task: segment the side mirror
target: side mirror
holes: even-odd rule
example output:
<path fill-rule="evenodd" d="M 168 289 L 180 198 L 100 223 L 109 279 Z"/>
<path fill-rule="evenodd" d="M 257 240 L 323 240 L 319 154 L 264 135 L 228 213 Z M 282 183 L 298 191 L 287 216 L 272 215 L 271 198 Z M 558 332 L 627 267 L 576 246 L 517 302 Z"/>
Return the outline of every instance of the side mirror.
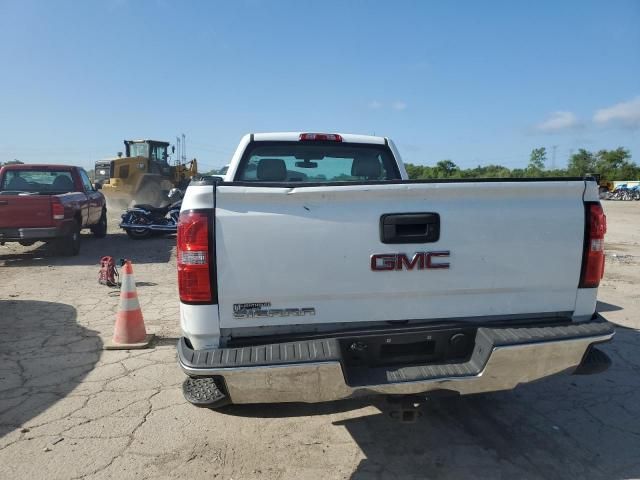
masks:
<path fill-rule="evenodd" d="M 94 186 L 95 191 L 103 189 L 102 188 L 102 184 L 98 182 L 95 182 L 93 186 Z"/>

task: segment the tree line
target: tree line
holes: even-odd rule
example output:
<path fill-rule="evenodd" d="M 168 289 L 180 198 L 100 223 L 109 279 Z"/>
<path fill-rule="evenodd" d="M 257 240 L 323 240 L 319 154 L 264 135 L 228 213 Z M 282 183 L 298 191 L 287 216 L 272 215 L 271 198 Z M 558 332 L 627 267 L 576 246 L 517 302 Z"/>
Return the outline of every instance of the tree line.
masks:
<path fill-rule="evenodd" d="M 504 166 L 492 164 L 466 169 L 462 169 L 451 160 L 441 160 L 434 166 L 418 165 L 410 163 L 405 164 L 410 179 L 457 178 L 505 178 L 583 176 L 589 173 L 596 173 L 601 175 L 601 179 L 610 181 L 629 180 L 640 180 L 640 167 L 631 160 L 631 152 L 622 146 L 614 150 L 600 150 L 596 152 L 591 152 L 585 149 L 581 149 L 569 158 L 567 168 L 559 169 L 546 169 L 547 153 L 545 147 L 532 149 L 527 167 L 510 169 Z M 0 164 L 0 165 L 21 164 L 25 162 L 15 159 Z M 94 171 L 89 170 L 91 178 Z M 218 174 L 217 170 L 210 173 Z"/>
<path fill-rule="evenodd" d="M 410 179 L 457 178 L 506 178 L 583 176 L 589 173 L 597 173 L 601 175 L 601 179 L 610 181 L 623 180 L 638 180 L 640 176 L 640 167 L 632 161 L 630 151 L 622 147 L 612 150 L 600 150 L 596 152 L 581 149 L 569 158 L 567 168 L 559 169 L 546 169 L 547 153 L 545 147 L 532 149 L 527 167 L 510 169 L 504 166 L 491 164 L 474 168 L 462 169 L 451 160 L 440 160 L 435 166 L 417 165 L 409 163 L 405 164 Z"/>

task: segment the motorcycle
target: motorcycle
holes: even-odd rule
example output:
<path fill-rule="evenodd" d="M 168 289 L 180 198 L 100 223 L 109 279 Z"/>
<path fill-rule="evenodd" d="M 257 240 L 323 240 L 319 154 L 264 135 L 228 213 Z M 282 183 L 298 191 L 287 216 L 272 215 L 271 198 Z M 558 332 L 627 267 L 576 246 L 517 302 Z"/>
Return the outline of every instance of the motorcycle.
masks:
<path fill-rule="evenodd" d="M 168 198 L 171 203 L 165 206 L 160 207 L 144 204 L 136 204 L 121 215 L 122 221 L 119 226 L 124 230 L 130 238 L 138 240 L 148 238 L 155 234 L 163 234 L 176 233 L 182 201 L 182 193 L 179 189 L 175 188 L 169 191 Z"/>
<path fill-rule="evenodd" d="M 616 189 L 606 198 L 612 200 L 623 200 L 627 201 L 636 200 L 640 200 L 640 186 L 636 185 L 629 188 L 627 184 L 623 184 L 616 187 Z"/>

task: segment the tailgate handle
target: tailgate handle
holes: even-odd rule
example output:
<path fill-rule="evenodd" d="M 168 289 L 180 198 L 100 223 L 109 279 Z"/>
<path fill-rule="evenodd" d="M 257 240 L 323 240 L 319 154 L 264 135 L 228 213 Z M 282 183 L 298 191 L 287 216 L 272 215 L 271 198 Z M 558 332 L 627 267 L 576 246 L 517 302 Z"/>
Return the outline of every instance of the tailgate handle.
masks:
<path fill-rule="evenodd" d="M 424 243 L 438 242 L 440 233 L 440 217 L 438 213 L 411 213 L 385 214 L 380 217 L 380 241 L 385 244 Z"/>
<path fill-rule="evenodd" d="M 0 200 L 0 206 L 3 206 L 8 205 L 8 201 L 4 200 Z"/>

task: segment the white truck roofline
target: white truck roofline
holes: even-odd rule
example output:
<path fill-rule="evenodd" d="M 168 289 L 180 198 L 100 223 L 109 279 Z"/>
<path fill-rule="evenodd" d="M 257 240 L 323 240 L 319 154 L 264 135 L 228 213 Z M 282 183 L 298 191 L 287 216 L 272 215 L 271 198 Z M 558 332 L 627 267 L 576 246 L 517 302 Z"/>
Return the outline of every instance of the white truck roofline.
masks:
<path fill-rule="evenodd" d="M 357 134 L 352 134 L 336 132 L 308 132 L 274 132 L 250 133 L 243 136 L 230 162 L 228 171 L 224 177 L 224 181 L 232 181 L 235 177 L 240 160 L 248 144 L 252 141 L 299 141 L 301 133 L 335 133 L 341 136 L 344 143 L 353 143 L 379 145 L 387 144 L 391 150 L 397 161 L 401 179 L 408 179 L 408 175 L 399 152 L 392 140 L 386 137 Z"/>
<path fill-rule="evenodd" d="M 385 144 L 386 137 L 366 135 L 335 132 L 307 131 L 309 132 L 275 132 L 253 133 L 254 141 L 299 141 L 301 133 L 328 133 L 340 135 L 345 143 L 383 144 Z"/>

